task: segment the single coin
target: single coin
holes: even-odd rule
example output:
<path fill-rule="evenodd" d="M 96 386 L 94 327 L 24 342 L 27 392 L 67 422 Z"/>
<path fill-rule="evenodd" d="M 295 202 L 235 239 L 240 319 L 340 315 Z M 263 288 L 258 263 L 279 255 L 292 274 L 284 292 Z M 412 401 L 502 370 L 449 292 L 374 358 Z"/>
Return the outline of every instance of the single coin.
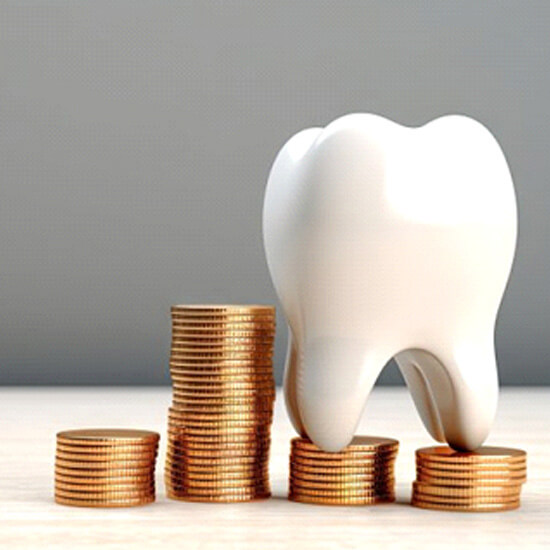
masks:
<path fill-rule="evenodd" d="M 110 445 L 118 443 L 130 444 L 134 442 L 138 444 L 142 444 L 149 441 L 154 442 L 158 442 L 160 438 L 158 433 L 144 430 L 124 429 L 77 429 L 58 432 L 57 437 L 58 441 L 85 445 L 89 444 L 94 445 Z"/>
<path fill-rule="evenodd" d="M 94 500 L 81 499 L 69 497 L 65 497 L 58 495 L 55 496 L 55 502 L 59 504 L 71 506 L 82 507 L 112 508 L 119 507 L 129 507 L 145 505 L 155 501 L 155 494 L 142 497 L 119 499 L 113 499 L 109 498 L 101 500 L 94 499 Z"/>
<path fill-rule="evenodd" d="M 256 431 L 269 430 L 271 423 L 264 420 L 253 417 L 237 417 L 213 420 L 209 419 L 185 418 L 181 417 L 169 416 L 169 424 L 176 430 L 183 431 L 187 430 L 191 433 L 195 431 L 212 432 L 226 432 L 233 430 L 251 432 Z"/>
<path fill-rule="evenodd" d="M 227 357 L 225 358 L 217 357 L 219 358 L 195 358 L 183 357 L 171 354 L 169 362 L 170 369 L 177 371 L 193 370 L 200 371 L 206 371 L 218 369 L 220 372 L 224 371 L 230 373 L 234 370 L 238 372 L 240 371 L 245 372 L 249 369 L 259 373 L 262 369 L 268 372 L 272 367 L 273 362 L 272 357 L 261 356 L 244 358 Z"/>
<path fill-rule="evenodd" d="M 172 321 L 172 334 L 180 336 L 185 335 L 196 335 L 221 336 L 254 337 L 256 336 L 273 337 L 275 332 L 275 325 L 244 325 L 232 327 L 231 325 L 221 325 L 218 327 L 205 327 L 189 325 L 176 319 Z"/>
<path fill-rule="evenodd" d="M 256 332 L 261 331 L 273 334 L 276 329 L 275 323 L 271 320 L 267 319 L 262 321 L 258 319 L 253 321 L 239 320 L 233 320 L 215 321 L 203 319 L 197 320 L 192 320 L 184 318 L 172 317 L 172 328 L 179 330 L 189 330 L 202 331 L 207 333 L 232 332 Z"/>
<path fill-rule="evenodd" d="M 123 492 L 144 492 L 154 490 L 155 485 L 154 480 L 152 480 L 146 483 L 119 483 L 87 484 L 79 484 L 69 483 L 56 478 L 55 481 L 55 485 L 56 491 L 61 490 L 74 492 L 95 493 Z"/>
<path fill-rule="evenodd" d="M 264 367 L 260 367 L 254 364 L 247 367 L 229 367 L 225 366 L 217 367 L 199 367 L 195 365 L 188 367 L 182 367 L 170 366 L 170 372 L 171 376 L 179 378 L 187 377 L 200 378 L 208 378 L 224 380 L 228 378 L 237 380 L 241 379 L 245 380 L 247 379 L 268 378 L 273 376 L 273 370 L 271 365 Z"/>
<path fill-rule="evenodd" d="M 410 502 L 415 507 L 433 510 L 447 511 L 476 512 L 495 512 L 513 510 L 519 508 L 520 504 L 520 500 L 503 503 L 499 503 L 466 505 L 450 503 L 438 503 L 415 499 Z"/>
<path fill-rule="evenodd" d="M 55 490 L 55 496 L 65 498 L 103 501 L 108 500 L 122 500 L 146 498 L 154 494 L 154 490 L 149 488 L 142 490 L 112 491 L 106 490 L 108 491 L 94 493 L 81 491 L 70 491 L 56 487 Z"/>
<path fill-rule="evenodd" d="M 210 384 L 220 386 L 231 384 L 265 385 L 268 384 L 274 385 L 274 380 L 272 372 L 261 373 L 253 372 L 242 374 L 223 373 L 218 374 L 209 372 L 196 371 L 192 373 L 182 372 L 184 373 L 177 372 L 171 373 L 172 380 L 182 385 L 199 385 Z"/>
<path fill-rule="evenodd" d="M 218 488 L 180 487 L 174 488 L 183 495 L 184 494 L 190 496 L 235 496 L 252 497 L 258 494 L 263 494 L 268 492 L 267 488 L 265 484 L 252 487 L 232 487 Z"/>
<path fill-rule="evenodd" d="M 109 460 L 115 457 L 123 459 L 127 457 L 131 458 L 154 458 L 157 453 L 157 447 L 146 449 L 132 449 L 128 447 L 120 448 L 116 447 L 111 449 L 102 449 L 98 447 L 77 446 L 73 446 L 57 443 L 56 450 L 61 453 L 68 455 L 74 455 L 76 458 L 104 460 Z"/>
<path fill-rule="evenodd" d="M 256 445 L 249 448 L 243 447 L 220 447 L 216 448 L 200 447 L 189 447 L 178 449 L 167 449 L 167 459 L 175 459 L 186 460 L 202 458 L 222 458 L 239 460 L 240 458 L 255 457 L 261 454 L 266 454 L 269 449 L 267 445 Z"/>
<path fill-rule="evenodd" d="M 344 487 L 315 487 L 308 485 L 295 483 L 292 479 L 290 486 L 292 492 L 322 496 L 335 497 L 348 495 L 350 496 L 373 497 L 386 494 L 393 490 L 395 484 L 384 485 L 379 487 L 366 486 Z"/>
<path fill-rule="evenodd" d="M 176 452 L 185 452 L 194 449 L 200 450 L 202 449 L 206 450 L 210 449 L 214 450 L 219 449 L 236 450 L 245 449 L 249 450 L 258 449 L 268 449 L 271 441 L 269 435 L 262 436 L 236 436 L 232 438 L 229 436 L 220 436 L 217 438 L 212 437 L 208 439 L 175 438 L 170 442 L 168 447 Z"/>
<path fill-rule="evenodd" d="M 466 472 L 462 472 L 443 470 L 438 470 L 427 468 L 417 469 L 417 476 L 427 476 L 443 480 L 458 480 L 462 479 L 469 480 L 476 482 L 495 480 L 505 480 L 518 482 L 527 480 L 527 474 L 526 470 L 519 470 L 515 472 L 507 472 L 495 470 L 481 470 Z"/>
<path fill-rule="evenodd" d="M 472 463 L 505 462 L 509 463 L 518 462 L 525 462 L 526 458 L 526 452 L 522 450 L 502 447 L 483 447 L 471 452 L 465 452 L 457 451 L 447 446 L 436 446 L 417 449 L 416 454 L 419 460 L 440 461 L 447 464 L 455 462 L 459 464 Z"/>
<path fill-rule="evenodd" d="M 275 313 L 275 306 L 266 304 L 179 304 L 171 306 L 171 313 L 182 312 L 190 314 L 198 314 L 203 312 L 228 313 L 235 314 L 239 313 L 254 314 L 264 313 L 274 315 Z"/>
<path fill-rule="evenodd" d="M 141 476 L 113 476 L 93 477 L 73 476 L 62 473 L 56 470 L 55 475 L 55 481 L 75 485 L 81 485 L 85 486 L 90 485 L 116 485 L 133 484 L 137 485 L 142 484 L 148 484 L 155 481 L 155 476 L 151 472 L 149 475 Z"/>
<path fill-rule="evenodd" d="M 464 496 L 448 495 L 446 496 L 421 493 L 417 491 L 413 491 L 413 499 L 436 503 L 453 504 L 473 505 L 474 504 L 485 504 L 500 503 L 518 500 L 519 498 L 519 494 L 500 495 L 484 495 Z"/>
<path fill-rule="evenodd" d="M 371 498 L 362 497 L 356 498 L 348 498 L 340 497 L 336 498 L 318 497 L 314 495 L 292 493 L 288 495 L 288 500 L 299 503 L 316 505 L 335 506 L 360 506 L 381 504 L 395 502 L 395 496 L 393 495 L 378 496 Z"/>
<path fill-rule="evenodd" d="M 208 353 L 243 352 L 264 354 L 272 356 L 274 349 L 270 342 L 226 342 L 225 340 L 213 341 L 209 343 L 202 340 L 192 339 L 181 339 L 174 338 L 171 343 L 171 351 L 197 353 Z"/>
<path fill-rule="evenodd" d="M 173 500 L 177 500 L 191 502 L 227 503 L 246 502 L 250 502 L 267 499 L 271 497 L 271 491 L 258 491 L 253 494 L 247 495 L 236 494 L 232 495 L 226 494 L 215 495 L 211 494 L 209 495 L 195 495 L 183 494 L 173 491 L 167 490 L 167 497 Z"/>
<path fill-rule="evenodd" d="M 208 403 L 194 402 L 190 403 L 182 402 L 176 404 L 172 403 L 173 407 L 178 409 L 185 413 L 192 413 L 202 415 L 227 415 L 231 416 L 238 415 L 252 415 L 259 419 L 269 419 L 273 418 L 274 400 L 269 398 L 260 399 L 243 403 L 234 402 L 216 403 Z"/>
<path fill-rule="evenodd" d="M 399 445 L 398 441 L 394 439 L 372 436 L 355 436 L 347 447 L 342 451 L 335 453 L 328 453 L 320 449 L 313 443 L 309 440 L 304 438 L 299 437 L 291 439 L 291 445 L 297 449 L 302 449 L 324 455 L 338 455 L 342 454 L 355 453 L 389 451 L 397 451 Z"/>
<path fill-rule="evenodd" d="M 189 412 L 183 411 L 170 407 L 169 412 L 169 417 L 175 421 L 194 422 L 194 421 L 208 424 L 212 423 L 233 421 L 239 423 L 248 424 L 253 422 L 258 423 L 264 420 L 264 416 L 260 416 L 248 413 L 238 413 L 234 414 L 226 413 L 206 413 L 208 412 L 201 413 Z"/>
<path fill-rule="evenodd" d="M 272 407 L 275 397 L 262 395 L 263 396 L 251 396 L 246 398 L 242 397 L 238 398 L 228 398 L 224 399 L 216 398 L 184 398 L 180 396 L 173 396 L 172 402 L 172 406 L 190 409 L 194 407 L 198 409 L 201 407 L 208 408 L 213 411 L 217 407 L 227 410 L 231 410 L 235 411 L 239 409 L 245 410 L 253 408 L 268 410 Z"/>
<path fill-rule="evenodd" d="M 249 346 L 253 347 L 257 346 L 271 348 L 274 346 L 274 338 L 273 334 L 266 335 L 245 333 L 244 335 L 240 333 L 234 334 L 230 333 L 218 334 L 210 334 L 206 332 L 191 335 L 184 333 L 180 333 L 177 327 L 172 332 L 171 341 L 172 345 L 179 343 L 186 343 L 194 347 L 203 345 L 206 346 L 227 346 L 231 347 L 236 346 Z"/>
<path fill-rule="evenodd" d="M 198 440 L 211 441 L 211 438 L 218 440 L 228 439 L 233 440 L 240 437 L 252 438 L 265 436 L 269 436 L 270 432 L 270 425 L 246 425 L 228 424 L 222 425 L 218 424 L 214 425 L 195 425 L 187 424 L 183 425 L 174 423 L 172 419 L 169 420 L 168 432 L 176 437 L 181 441 L 185 441 L 194 439 Z"/>
<path fill-rule="evenodd" d="M 516 499 L 519 495 L 521 486 L 509 487 L 504 486 L 502 487 L 495 486 L 489 487 L 469 487 L 471 488 L 431 485 L 421 482 L 415 481 L 413 484 L 413 490 L 418 494 L 433 495 L 443 497 L 467 497 L 471 498 L 484 497 L 493 497 L 498 498 L 513 495 Z"/>
<path fill-rule="evenodd" d="M 178 465 L 182 468 L 177 472 L 186 475 L 193 475 L 202 477 L 207 476 L 230 474 L 246 476 L 249 476 L 251 472 L 262 471 L 269 468 L 269 457 L 266 455 L 263 460 L 258 460 L 251 462 L 243 462 L 225 461 L 218 464 L 214 463 L 204 463 L 200 461 L 193 462 L 187 461 L 182 461 L 178 460 Z M 169 461 L 171 466 L 175 464 Z"/>

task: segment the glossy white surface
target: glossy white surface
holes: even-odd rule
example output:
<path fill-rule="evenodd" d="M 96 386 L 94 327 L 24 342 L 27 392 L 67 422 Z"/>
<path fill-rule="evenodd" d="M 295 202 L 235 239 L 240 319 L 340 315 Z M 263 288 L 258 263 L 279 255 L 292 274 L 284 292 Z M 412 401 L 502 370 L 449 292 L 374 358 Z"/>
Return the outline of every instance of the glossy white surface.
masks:
<path fill-rule="evenodd" d="M 270 272 L 291 331 L 285 374 L 286 401 L 295 430 L 309 436 L 322 448 L 335 452 L 347 445 L 355 433 L 365 404 L 379 372 L 395 356 L 426 428 L 435 439 L 463 449 L 474 449 L 483 443 L 490 431 L 497 404 L 498 384 L 494 345 L 494 324 L 514 257 L 517 229 L 516 201 L 510 172 L 498 143 L 484 126 L 465 116 L 445 116 L 418 128 L 407 128 L 376 115 L 354 114 L 337 119 L 325 128 L 310 128 L 295 135 L 284 145 L 273 165 L 267 185 L 263 215 L 264 243 Z"/>
<path fill-rule="evenodd" d="M 270 468 L 274 498 L 267 501 L 242 505 L 216 505 L 175 502 L 165 499 L 162 478 L 167 408 L 171 399 L 169 388 L 146 389 L 56 388 L 30 389 L 0 388 L 0 417 L 2 440 L 0 448 L 0 547 L 12 550 L 46 548 L 66 549 L 100 548 L 104 550 L 127 548 L 267 550 L 276 549 L 394 548 L 416 550 L 467 549 L 521 549 L 547 546 L 550 517 L 550 446 L 547 433 L 550 414 L 550 389 L 503 390 L 495 423 L 488 443 L 523 448 L 528 451 L 528 481 L 522 492 L 522 507 L 516 511 L 493 514 L 463 514 L 419 510 L 407 505 L 414 473 L 414 449 L 432 443 L 417 416 L 408 393 L 402 388 L 374 388 L 358 432 L 396 437 L 401 443 L 396 468 L 398 503 L 384 506 L 351 508 L 321 507 L 291 503 L 286 500 L 289 442 L 294 433 L 284 409 L 282 394 L 278 394 L 273 431 L 273 448 Z M 56 432 L 67 427 L 114 426 L 138 427 L 156 430 L 162 434 L 160 455 L 158 463 L 158 502 L 147 507 L 119 510 L 81 509 L 58 506 L 53 501 L 53 475 Z"/>

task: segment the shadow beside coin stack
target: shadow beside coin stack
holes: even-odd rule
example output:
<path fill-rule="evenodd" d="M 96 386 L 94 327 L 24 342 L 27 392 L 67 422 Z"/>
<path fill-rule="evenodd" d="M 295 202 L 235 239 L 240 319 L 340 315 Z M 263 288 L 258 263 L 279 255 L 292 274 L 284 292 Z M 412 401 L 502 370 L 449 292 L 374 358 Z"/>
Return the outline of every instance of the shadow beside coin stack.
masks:
<path fill-rule="evenodd" d="M 55 472 L 55 499 L 57 503 L 66 505 L 92 507 L 126 507 L 146 504 L 155 501 L 155 466 L 159 437 L 158 433 L 138 430 L 114 429 L 84 429 L 59 432 L 57 436 Z"/>
<path fill-rule="evenodd" d="M 289 500 L 302 503 L 332 505 L 368 505 L 395 501 L 395 488 L 394 466 L 399 444 L 393 439 L 363 436 L 357 436 L 352 440 L 351 444 L 342 451 L 334 453 L 322 451 L 309 440 L 302 438 L 294 438 L 291 442 L 289 487 Z"/>
<path fill-rule="evenodd" d="M 495 447 L 483 447 L 473 452 L 458 452 L 444 445 L 416 450 L 417 479 L 413 483 L 412 504 L 417 507 L 438 510 L 473 512 L 485 512 L 511 510 L 519 507 L 522 484 L 526 481 L 527 471 L 526 454 L 523 450 Z"/>
<path fill-rule="evenodd" d="M 269 306 L 173 306 L 172 311 L 172 344 L 170 362 L 170 370 L 173 386 L 173 404 L 169 410 L 168 427 L 168 443 L 165 473 L 167 496 L 174 499 L 211 502 L 238 502 L 270 497 L 270 488 L 268 467 L 275 391 L 272 364 L 275 327 L 274 307 Z"/>

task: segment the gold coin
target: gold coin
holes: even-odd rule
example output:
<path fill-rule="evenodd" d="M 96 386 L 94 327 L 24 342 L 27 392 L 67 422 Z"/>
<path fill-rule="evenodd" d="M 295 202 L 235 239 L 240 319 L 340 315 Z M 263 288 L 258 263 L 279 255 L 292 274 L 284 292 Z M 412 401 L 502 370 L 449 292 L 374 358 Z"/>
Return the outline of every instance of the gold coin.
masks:
<path fill-rule="evenodd" d="M 290 466 L 293 471 L 306 473 L 317 476 L 340 476 L 344 477 L 356 475 L 378 475 L 381 473 L 392 473 L 394 469 L 394 462 L 386 463 L 382 462 L 360 461 L 355 465 L 333 465 L 326 467 L 315 464 L 304 463 L 294 459 L 294 456 L 291 460 Z"/>
<path fill-rule="evenodd" d="M 138 444 L 143 444 L 147 442 L 158 442 L 160 438 L 158 433 L 144 430 L 124 429 L 78 429 L 74 430 L 62 431 L 57 434 L 57 439 L 64 442 L 83 445 L 110 445 L 122 443 L 127 444 L 135 443 Z"/>
<path fill-rule="evenodd" d="M 171 373 L 172 380 L 180 384 L 195 385 L 200 385 L 206 383 L 221 386 L 228 384 L 269 384 L 274 385 L 273 371 L 259 372 L 252 371 L 247 373 L 242 373 L 220 372 L 220 373 L 198 370 L 191 372 L 175 372 Z"/>
<path fill-rule="evenodd" d="M 87 484 L 76 484 L 67 482 L 56 478 L 55 481 L 56 492 L 58 490 L 87 493 L 95 493 L 126 492 L 141 492 L 154 491 L 155 485 L 154 480 L 144 483 L 119 483 Z"/>
<path fill-rule="evenodd" d="M 171 313 L 184 312 L 190 314 L 216 313 L 219 314 L 259 314 L 261 313 L 273 315 L 275 314 L 275 306 L 263 304 L 179 304 L 171 306 Z"/>
<path fill-rule="evenodd" d="M 213 411 L 217 407 L 227 410 L 249 410 L 253 408 L 261 409 L 262 408 L 266 411 L 272 410 L 274 398 L 269 396 L 255 396 L 221 399 L 218 397 L 210 397 L 194 398 L 178 396 L 173 396 L 172 402 L 172 406 L 176 407 L 199 410 L 202 407 Z"/>
<path fill-rule="evenodd" d="M 397 452 L 377 453 L 371 453 L 367 452 L 363 453 L 356 452 L 352 452 L 344 454 L 336 453 L 314 453 L 306 451 L 294 451 L 292 454 L 293 460 L 302 461 L 314 461 L 320 465 L 325 464 L 337 466 L 352 463 L 362 462 L 367 464 L 370 463 L 388 463 L 395 460 Z"/>
<path fill-rule="evenodd" d="M 233 440 L 242 436 L 248 437 L 265 436 L 269 436 L 270 432 L 270 426 L 253 424 L 251 425 L 239 425 L 234 423 L 220 424 L 197 425 L 187 424 L 177 424 L 170 418 L 168 432 L 181 440 L 194 439 L 200 439 L 208 442 L 212 438 L 220 440 L 225 439 L 229 439 Z"/>
<path fill-rule="evenodd" d="M 259 321 L 261 320 L 249 321 L 244 321 L 240 320 L 216 322 L 203 319 L 199 321 L 195 321 L 187 319 L 172 317 L 172 326 L 173 330 L 188 330 L 201 331 L 206 333 L 235 332 L 262 332 L 267 334 L 271 334 L 275 333 L 276 327 L 275 323 L 271 320 Z"/>
<path fill-rule="evenodd" d="M 451 503 L 438 503 L 414 499 L 410 502 L 415 507 L 433 510 L 446 511 L 479 512 L 495 512 L 511 510 L 519 508 L 520 504 L 520 500 L 503 503 L 477 504 L 468 505 Z"/>
<path fill-rule="evenodd" d="M 169 477 L 166 481 L 174 488 L 179 488 L 192 490 L 197 489 L 202 489 L 206 490 L 210 489 L 214 491 L 221 490 L 235 490 L 256 488 L 265 486 L 267 480 L 265 474 L 257 477 L 251 477 L 247 479 L 240 479 L 222 478 L 206 480 L 201 480 L 185 478 L 180 478 L 173 476 Z"/>
<path fill-rule="evenodd" d="M 206 395 L 222 393 L 231 393 L 237 395 L 253 393 L 273 393 L 276 389 L 273 381 L 250 383 L 251 382 L 228 381 L 223 384 L 197 381 L 199 382 L 193 384 L 183 383 L 173 380 L 173 394 L 189 395 L 193 396 L 198 395 Z"/>
<path fill-rule="evenodd" d="M 190 496 L 229 496 L 236 496 L 251 497 L 260 494 L 264 494 L 268 491 L 265 483 L 257 486 L 245 487 L 222 487 L 214 488 L 192 487 L 185 487 L 185 488 L 176 486 L 174 489 L 183 496 L 183 494 Z"/>
<path fill-rule="evenodd" d="M 325 455 L 332 456 L 361 453 L 397 452 L 399 442 L 394 439 L 370 436 L 355 436 L 346 448 L 339 452 L 333 453 L 329 453 L 322 450 L 309 440 L 304 438 L 298 437 L 292 439 L 291 444 L 297 452 L 303 450 L 317 454 L 324 457 Z"/>
<path fill-rule="evenodd" d="M 222 370 L 229 372 L 242 370 L 244 373 L 248 368 L 254 372 L 269 371 L 272 367 L 272 357 L 267 357 L 264 355 L 254 357 L 250 356 L 246 358 L 230 357 L 214 357 L 210 358 L 198 357 L 192 358 L 179 356 L 171 354 L 169 365 L 171 369 L 175 369 L 205 371 L 218 369 L 221 373 Z"/>
<path fill-rule="evenodd" d="M 267 422 L 262 418 L 259 419 L 252 416 L 246 417 L 230 417 L 218 419 L 199 418 L 190 416 L 184 417 L 169 416 L 169 423 L 174 429 L 181 430 L 188 430 L 192 432 L 194 430 L 226 431 L 235 430 L 248 431 L 269 430 L 272 422 Z"/>
<path fill-rule="evenodd" d="M 178 500 L 190 502 L 230 503 L 243 502 L 249 502 L 271 498 L 271 492 L 265 490 L 256 492 L 249 494 L 220 494 L 198 495 L 194 494 L 192 495 L 169 490 L 167 488 L 166 496 L 173 500 Z"/>
<path fill-rule="evenodd" d="M 157 444 L 151 445 L 139 445 L 135 444 L 129 445 L 81 445 L 69 443 L 59 440 L 55 443 L 57 448 L 71 452 L 86 454 L 112 454 L 121 452 L 125 454 L 153 453 L 157 451 L 158 446 Z"/>
<path fill-rule="evenodd" d="M 113 457 L 122 458 L 154 458 L 157 453 L 157 448 L 147 449 L 131 449 L 127 447 L 123 448 L 116 447 L 111 449 L 100 448 L 98 447 L 76 446 L 65 445 L 61 443 L 57 443 L 56 450 L 61 453 L 69 455 L 74 455 L 78 458 L 83 457 L 81 458 L 87 459 L 93 457 L 97 457 L 101 460 L 108 460 Z"/>
<path fill-rule="evenodd" d="M 269 414 L 263 415 L 257 415 L 253 413 L 216 413 L 218 412 L 210 413 L 206 412 L 202 413 L 197 413 L 190 411 L 182 411 L 170 407 L 169 412 L 169 418 L 176 422 L 198 422 L 206 424 L 219 423 L 224 423 L 233 421 L 237 423 L 249 424 L 254 423 L 265 423 L 265 418 L 270 416 Z"/>
<path fill-rule="evenodd" d="M 422 476 L 426 476 L 443 480 L 458 480 L 462 479 L 467 480 L 471 480 L 471 482 L 477 482 L 494 480 L 523 481 L 527 480 L 526 470 L 519 470 L 515 472 L 506 472 L 491 470 L 475 470 L 468 472 L 460 472 L 444 470 L 437 470 L 426 468 L 417 469 L 417 477 Z"/>
<path fill-rule="evenodd" d="M 245 462 L 237 461 L 225 461 L 218 463 L 196 461 L 194 462 L 182 460 L 178 460 L 178 465 L 182 467 L 180 471 L 183 474 L 202 476 L 224 474 L 231 474 L 249 476 L 251 472 L 260 471 L 269 467 L 269 458 L 267 455 L 260 459 Z M 174 463 L 169 461 L 171 466 Z"/>
<path fill-rule="evenodd" d="M 483 447 L 471 452 L 465 452 L 457 451 L 447 446 L 436 446 L 418 449 L 416 452 L 417 459 L 422 461 L 425 460 L 432 462 L 442 462 L 446 464 L 454 463 L 461 464 L 476 464 L 480 462 L 484 464 L 489 462 L 504 463 L 514 463 L 518 462 L 523 463 L 526 461 L 526 454 L 523 450 L 501 447 Z"/>
<path fill-rule="evenodd" d="M 72 476 L 85 477 L 99 477 L 122 476 L 139 476 L 148 475 L 154 472 L 154 464 L 149 463 L 142 467 L 137 468 L 124 465 L 117 469 L 115 468 L 108 468 L 98 467 L 100 468 L 90 467 L 89 463 L 86 463 L 86 467 L 82 468 L 75 468 L 70 465 L 67 466 L 61 465 L 59 460 L 57 460 L 55 466 L 55 471 Z"/>
<path fill-rule="evenodd" d="M 84 499 L 91 501 L 94 500 L 98 500 L 98 501 L 111 499 L 116 500 L 134 499 L 139 498 L 145 498 L 154 494 L 154 488 L 119 490 L 107 490 L 100 492 L 78 491 L 63 489 L 56 487 L 55 490 L 55 495 L 63 498 Z"/>
<path fill-rule="evenodd" d="M 513 495 L 487 496 L 462 497 L 450 496 L 440 496 L 424 494 L 413 492 L 413 500 L 440 504 L 457 505 L 468 506 L 492 504 L 498 504 L 519 501 L 519 494 Z"/>
<path fill-rule="evenodd" d="M 505 497 L 511 495 L 518 497 L 522 486 L 496 486 L 462 487 L 444 486 L 432 485 L 422 482 L 415 481 L 413 484 L 413 491 L 420 495 L 433 495 L 443 497 L 469 497 L 474 498 L 487 496 L 488 497 Z"/>
<path fill-rule="evenodd" d="M 194 347 L 201 346 L 212 346 L 231 347 L 236 346 L 265 348 L 270 349 L 274 346 L 274 334 L 265 335 L 245 333 L 244 335 L 241 333 L 234 334 L 230 333 L 218 334 L 210 334 L 206 332 L 198 334 L 191 334 L 181 333 L 177 328 L 172 331 L 171 342 L 172 345 L 179 344 L 187 344 Z"/>
<path fill-rule="evenodd" d="M 315 496 L 315 495 L 291 493 L 288 497 L 291 501 L 299 503 L 317 505 L 340 506 L 362 506 L 395 502 L 395 495 L 390 495 L 378 496 L 370 498 L 364 497 L 347 497 L 349 498 L 342 497 L 332 498 Z"/>
<path fill-rule="evenodd" d="M 267 454 L 269 447 L 267 444 L 263 445 L 258 444 L 248 447 L 231 447 L 227 446 L 211 447 L 206 446 L 202 447 L 198 446 L 193 447 L 187 446 L 179 448 L 169 448 L 167 451 L 167 458 L 181 459 L 186 460 L 192 457 L 219 458 L 228 458 L 253 457 L 263 453 Z"/>
<path fill-rule="evenodd" d="M 242 449 L 262 449 L 269 448 L 270 443 L 270 439 L 269 435 L 255 436 L 244 436 L 231 438 L 230 436 L 225 435 L 217 438 L 212 437 L 208 439 L 190 438 L 174 438 L 169 442 L 168 448 L 184 452 L 193 449 L 210 449 L 214 450 L 221 449 L 233 450 Z"/>
<path fill-rule="evenodd" d="M 173 456 L 167 453 L 166 460 L 166 464 L 169 465 L 182 462 L 187 467 L 197 466 L 204 467 L 220 468 L 225 467 L 232 467 L 236 468 L 245 465 L 258 465 L 265 464 L 269 458 L 267 454 L 261 453 L 256 453 L 248 455 L 213 455 L 206 453 L 199 454 L 191 453 L 185 456 L 177 455 Z"/>
<path fill-rule="evenodd" d="M 265 354 L 272 355 L 274 350 L 273 345 L 269 342 L 228 342 L 224 340 L 214 340 L 210 343 L 206 342 L 202 339 L 198 340 L 194 339 L 182 339 L 174 338 L 171 343 L 171 351 L 187 352 L 194 353 L 209 353 L 242 352 Z"/>
<path fill-rule="evenodd" d="M 91 500 L 69 497 L 65 497 L 58 495 L 55 496 L 55 502 L 59 504 L 71 506 L 82 507 L 112 508 L 119 507 L 129 507 L 145 505 L 155 501 L 155 495 L 147 495 L 149 496 L 119 499 L 114 499 L 108 498 L 101 500 L 95 499 Z"/>

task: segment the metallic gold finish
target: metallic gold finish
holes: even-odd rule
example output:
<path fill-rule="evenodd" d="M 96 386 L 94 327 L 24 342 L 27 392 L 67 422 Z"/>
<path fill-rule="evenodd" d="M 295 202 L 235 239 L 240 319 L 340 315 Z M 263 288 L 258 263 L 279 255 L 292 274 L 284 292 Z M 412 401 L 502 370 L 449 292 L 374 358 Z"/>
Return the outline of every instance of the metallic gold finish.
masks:
<path fill-rule="evenodd" d="M 238 502 L 267 498 L 270 494 L 268 465 L 270 445 L 270 432 L 275 394 L 272 364 L 275 327 L 275 309 L 271 306 L 204 306 L 172 306 L 172 349 L 169 363 L 173 386 L 173 402 L 168 414 L 168 435 L 165 474 L 165 484 L 169 498 L 205 502 Z"/>
<path fill-rule="evenodd" d="M 520 450 L 495 447 L 483 447 L 474 452 L 458 452 L 448 447 L 439 446 L 420 449 L 416 451 L 417 479 L 413 483 L 412 504 L 419 507 L 440 510 L 483 512 L 509 510 L 519 507 L 521 488 L 527 477 L 526 453 Z"/>
<path fill-rule="evenodd" d="M 105 507 L 116 507 L 140 505 L 155 501 L 155 463 L 157 454 L 159 437 L 158 433 L 138 430 L 99 430 L 74 430 L 57 433 L 57 441 L 55 475 L 55 499 L 57 503 L 78 506 Z"/>
<path fill-rule="evenodd" d="M 354 438 L 350 446 L 338 453 L 328 453 L 318 448 L 309 440 L 302 438 L 294 438 L 291 443 L 289 486 L 289 499 L 296 502 L 332 505 L 370 505 L 395 500 L 394 487 L 394 464 L 398 448 L 398 441 L 391 439 L 362 436 Z"/>

